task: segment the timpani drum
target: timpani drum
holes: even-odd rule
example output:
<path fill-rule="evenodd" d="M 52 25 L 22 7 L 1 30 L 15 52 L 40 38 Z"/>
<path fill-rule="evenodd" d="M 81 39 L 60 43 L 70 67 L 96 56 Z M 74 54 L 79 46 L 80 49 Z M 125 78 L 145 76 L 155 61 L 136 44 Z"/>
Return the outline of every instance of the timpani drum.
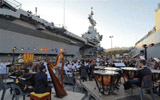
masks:
<path fill-rule="evenodd" d="M 151 70 L 152 74 L 160 74 L 160 70 Z"/>
<path fill-rule="evenodd" d="M 105 67 L 106 69 L 106 66 L 95 66 L 94 70 L 95 69 L 100 70 L 104 70 Z"/>
<path fill-rule="evenodd" d="M 117 71 L 117 72 L 122 70 L 120 68 L 112 67 L 100 66 L 95 66 L 95 69 L 100 70 L 104 70 L 113 71 Z"/>
<path fill-rule="evenodd" d="M 110 87 L 109 91 L 108 92 L 109 94 L 111 89 L 112 89 L 116 79 L 116 77 L 119 73 L 115 71 L 100 70 L 95 70 L 97 71 L 94 71 L 96 82 L 96 83 L 98 87 L 100 92 L 101 92 L 101 89 L 103 89 L 102 93 L 103 92 L 104 95 L 105 88 L 103 87 Z M 100 88 L 101 86 L 102 88 Z"/>
<path fill-rule="evenodd" d="M 139 68 L 131 67 L 121 67 L 122 70 L 127 70 L 131 71 L 129 70 L 133 71 L 137 71 L 138 69 Z"/>
<path fill-rule="evenodd" d="M 151 70 L 152 74 L 153 86 L 153 90 L 155 91 L 156 90 L 155 85 L 155 83 L 159 80 L 160 74 L 160 70 L 155 70 L 153 69 Z M 160 82 L 158 82 L 159 84 L 159 92 L 160 90 Z"/>
<path fill-rule="evenodd" d="M 133 79 L 135 75 L 135 72 L 138 71 L 138 68 L 132 67 L 121 67 L 121 68 L 123 71 L 123 76 L 128 79 Z"/>
<path fill-rule="evenodd" d="M 153 69 L 151 70 L 152 74 L 152 79 L 153 81 L 157 81 L 159 79 L 160 71 L 160 70 L 155 70 Z"/>
<path fill-rule="evenodd" d="M 103 73 L 105 74 L 103 75 L 108 75 L 103 77 L 105 87 L 106 86 L 108 86 L 111 80 L 111 75 L 115 75 L 115 73 L 119 72 L 118 75 L 121 71 L 121 69 L 119 68 L 112 67 L 100 66 L 96 66 L 95 69 L 99 69 L 98 72 Z M 101 83 L 101 76 L 100 75 L 96 75 L 96 78 L 99 83 Z M 116 77 L 117 76 L 114 76 L 114 81 Z M 95 72 L 97 72 L 96 70 Z"/>
<path fill-rule="evenodd" d="M 103 69 L 110 71 L 115 71 L 118 72 L 122 70 L 120 68 L 110 67 L 106 67 Z"/>
<path fill-rule="evenodd" d="M 115 72 L 115 71 L 102 71 L 102 70 L 94 71 L 95 74 L 96 75 L 96 78 L 98 82 L 101 84 L 104 84 L 104 86 L 109 86 L 111 82 L 111 76 L 114 76 L 118 74 L 118 72 Z M 113 79 L 114 82 L 115 78 Z M 103 78 L 103 79 L 102 79 Z M 102 81 L 103 80 L 103 81 Z"/>

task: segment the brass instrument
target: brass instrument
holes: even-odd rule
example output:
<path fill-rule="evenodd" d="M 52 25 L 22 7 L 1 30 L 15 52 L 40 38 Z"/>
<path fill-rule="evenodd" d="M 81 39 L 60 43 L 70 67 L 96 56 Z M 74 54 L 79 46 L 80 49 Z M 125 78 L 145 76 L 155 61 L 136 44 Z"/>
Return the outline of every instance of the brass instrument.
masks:
<path fill-rule="evenodd" d="M 64 67 L 64 53 L 60 53 L 57 58 L 56 63 L 54 66 L 52 62 L 49 62 L 47 65 L 49 72 L 51 76 L 52 82 L 53 82 L 56 94 L 56 97 L 60 97 L 61 98 L 67 95 L 67 94 L 63 87 L 63 77 L 64 69 L 63 71 Z M 62 59 L 62 63 L 61 76 L 61 83 L 55 74 L 52 69 L 53 69 L 57 68 L 60 61 L 60 59 Z"/>

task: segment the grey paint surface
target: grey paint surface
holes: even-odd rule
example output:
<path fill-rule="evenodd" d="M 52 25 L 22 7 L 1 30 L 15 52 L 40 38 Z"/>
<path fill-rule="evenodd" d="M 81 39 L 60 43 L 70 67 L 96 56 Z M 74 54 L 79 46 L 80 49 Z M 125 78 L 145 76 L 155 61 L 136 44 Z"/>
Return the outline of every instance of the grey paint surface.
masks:
<path fill-rule="evenodd" d="M 36 30 L 35 26 L 19 20 L 13 21 L 13 22 L 3 19 L 0 18 L 0 29 L 2 29 L 15 32 L 23 34 L 37 37 L 46 39 L 51 40 L 57 41 L 60 42 L 70 43 L 71 38 L 66 38 L 68 37 L 63 36 L 63 34 L 59 34 L 50 32 L 46 30 L 41 30 L 43 31 Z M 82 46 L 83 43 L 80 42 L 73 39 L 71 40 L 77 42 L 77 45 Z M 30 28 L 31 27 L 33 28 Z"/>
<path fill-rule="evenodd" d="M 55 48 L 59 49 L 61 48 L 66 49 L 67 54 L 77 54 L 79 50 L 79 46 L 74 45 L 70 45 L 64 42 L 64 43 L 51 40 L 49 40 L 45 39 L 32 36 L 16 33 L 17 32 L 8 31 L 0 29 L 0 53 L 12 53 L 12 51 L 13 47 L 17 47 L 17 50 L 14 51 L 17 53 L 31 53 L 48 54 L 56 54 L 56 52 L 55 51 L 51 51 L 51 49 L 55 49 Z M 48 49 L 47 53 L 46 51 L 40 51 L 40 48 L 46 48 Z M 22 48 L 24 48 L 24 51 L 19 50 Z M 31 48 L 32 50 L 28 50 L 27 48 Z M 35 48 L 38 50 L 34 51 L 33 49 Z"/>
<path fill-rule="evenodd" d="M 148 54 L 147 58 L 156 57 L 160 57 L 160 52 L 159 54 L 160 50 L 160 30 L 157 31 L 151 34 L 147 37 L 135 45 L 136 48 L 134 49 L 133 54 L 134 55 L 135 55 L 139 54 L 141 50 L 144 50 L 144 48 L 142 48 L 142 45 L 147 44 L 149 46 L 149 44 L 153 43 L 157 45 L 152 46 L 154 47 L 148 47 L 147 52 L 147 56 Z"/>

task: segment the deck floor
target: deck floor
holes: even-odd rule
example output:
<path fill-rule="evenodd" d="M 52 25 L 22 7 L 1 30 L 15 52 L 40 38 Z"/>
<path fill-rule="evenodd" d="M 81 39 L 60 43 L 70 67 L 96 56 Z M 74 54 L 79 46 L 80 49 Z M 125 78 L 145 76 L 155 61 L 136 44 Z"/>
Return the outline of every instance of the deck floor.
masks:
<path fill-rule="evenodd" d="M 51 99 L 53 100 L 81 100 L 84 96 L 85 94 L 77 92 L 70 91 L 66 91 L 68 95 L 62 98 L 60 98 L 54 97 L 55 93 L 52 92 Z M 4 100 L 12 100 L 12 94 L 10 94 L 9 89 L 8 89 L 5 95 Z M 27 97 L 26 95 L 25 100 L 30 100 L 30 97 Z M 0 98 L 1 100 L 2 92 L 2 91 L 0 91 Z M 23 97 L 21 97 L 20 100 L 23 100 Z M 68 88 L 69 88 L 69 87 L 68 86 Z M 72 89 L 71 88 L 71 90 L 72 90 Z M 53 89 L 53 91 L 54 91 L 54 90 Z M 76 98 L 77 99 L 75 99 L 75 98 Z"/>
<path fill-rule="evenodd" d="M 81 91 L 83 90 L 82 88 L 84 88 L 88 93 L 92 95 L 92 98 L 87 98 L 87 97 L 83 99 L 83 100 L 136 100 L 140 100 L 139 92 L 137 88 L 133 89 L 133 96 L 131 96 L 131 91 L 129 90 L 125 91 L 123 87 L 123 84 L 120 85 L 120 89 L 119 90 L 115 90 L 114 93 L 114 94 L 107 95 L 103 95 L 99 93 L 98 88 L 96 85 L 95 81 L 89 81 L 80 83 L 78 79 L 76 82 L 76 84 L 74 89 L 74 93 L 73 90 L 73 86 L 71 85 L 67 85 L 65 86 L 65 90 L 66 90 L 68 94 L 69 95 L 63 98 L 58 98 L 54 97 L 55 93 L 53 88 L 52 91 L 52 100 L 81 100 L 86 95 Z M 10 94 L 9 89 L 8 89 L 5 96 L 4 100 L 11 100 L 12 98 L 12 94 Z M 145 91 L 143 92 L 144 96 L 144 100 L 152 100 L 150 95 L 149 94 L 145 94 Z M 155 100 L 160 100 L 160 96 L 157 96 L 155 93 L 154 97 L 155 95 Z M 0 92 L 0 98 L 1 100 L 2 93 L 2 89 Z M 26 100 L 30 100 L 30 98 L 26 96 Z M 20 99 L 21 100 L 23 100 L 22 96 Z M 81 88 L 79 87 L 83 87 Z"/>
<path fill-rule="evenodd" d="M 93 97 L 97 100 L 140 100 L 139 92 L 137 88 L 134 88 L 133 91 L 133 96 L 131 96 L 131 91 L 130 89 L 125 91 L 123 86 L 121 83 L 120 88 L 119 90 L 115 90 L 113 94 L 107 95 L 103 95 L 99 93 L 98 88 L 96 85 L 95 81 L 88 81 L 86 82 L 82 82 L 82 86 L 85 90 L 89 91 L 87 92 L 93 96 L 91 97 Z M 145 92 L 143 92 L 144 98 L 144 100 L 152 100 L 151 95 L 149 94 L 145 94 Z M 160 97 L 155 94 L 154 97 L 155 95 L 155 100 L 160 100 Z"/>

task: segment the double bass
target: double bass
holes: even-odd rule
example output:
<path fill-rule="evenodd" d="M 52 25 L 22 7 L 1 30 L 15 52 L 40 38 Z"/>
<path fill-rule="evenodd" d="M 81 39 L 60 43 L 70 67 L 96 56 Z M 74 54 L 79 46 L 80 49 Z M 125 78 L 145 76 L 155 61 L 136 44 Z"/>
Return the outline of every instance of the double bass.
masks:
<path fill-rule="evenodd" d="M 57 58 L 55 66 L 52 62 L 49 62 L 47 65 L 51 78 L 54 85 L 55 90 L 56 94 L 56 97 L 62 98 L 67 95 L 67 94 L 63 87 L 63 81 L 64 77 L 63 79 L 64 69 L 64 53 L 60 53 Z M 62 58 L 62 62 L 61 77 L 61 83 L 55 74 L 52 69 L 56 69 L 57 68 L 59 63 Z"/>

